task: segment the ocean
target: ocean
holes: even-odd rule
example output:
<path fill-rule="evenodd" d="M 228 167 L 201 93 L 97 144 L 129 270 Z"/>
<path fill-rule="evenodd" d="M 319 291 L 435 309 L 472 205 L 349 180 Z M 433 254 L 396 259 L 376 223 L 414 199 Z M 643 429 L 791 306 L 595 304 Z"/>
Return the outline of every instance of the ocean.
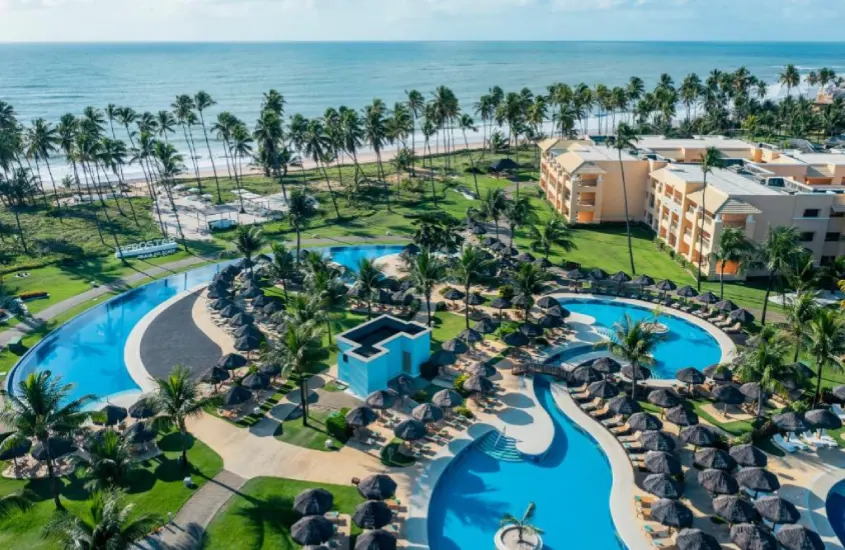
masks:
<path fill-rule="evenodd" d="M 379 97 L 389 105 L 405 99 L 405 90 L 417 89 L 428 96 L 439 84 L 451 87 L 465 111 L 473 112 L 472 104 L 494 84 L 513 92 L 527 86 L 536 93 L 545 93 L 546 86 L 555 82 L 620 85 L 639 75 L 650 88 L 662 73 L 669 73 L 678 82 L 691 71 L 704 78 L 714 67 L 726 72 L 744 66 L 771 85 L 770 96 L 780 98 L 785 92 L 776 81 L 785 64 L 795 64 L 804 72 L 826 66 L 845 73 L 845 43 L 515 42 L 360 42 L 352 43 L 230 43 L 14 44 L 0 44 L 0 99 L 12 104 L 24 124 L 39 116 L 54 122 L 65 112 L 80 114 L 85 106 L 127 105 L 139 112 L 168 109 L 177 94 L 206 90 L 218 102 L 206 115 L 207 120 L 226 109 L 252 125 L 258 115 L 262 94 L 273 87 L 287 99 L 286 114 L 300 113 L 307 117 L 320 116 L 327 106 L 362 107 Z M 179 147 L 182 132 L 170 138 Z"/>

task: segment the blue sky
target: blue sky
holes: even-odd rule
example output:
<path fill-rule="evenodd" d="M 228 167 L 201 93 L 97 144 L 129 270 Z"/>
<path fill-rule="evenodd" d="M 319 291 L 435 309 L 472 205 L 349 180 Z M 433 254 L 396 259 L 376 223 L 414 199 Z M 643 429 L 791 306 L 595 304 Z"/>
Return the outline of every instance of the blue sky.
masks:
<path fill-rule="evenodd" d="M 306 40 L 617 40 L 838 41 L 845 24 L 845 0 L 0 0 L 0 41 L 158 41 L 181 40 L 195 41 Z"/>

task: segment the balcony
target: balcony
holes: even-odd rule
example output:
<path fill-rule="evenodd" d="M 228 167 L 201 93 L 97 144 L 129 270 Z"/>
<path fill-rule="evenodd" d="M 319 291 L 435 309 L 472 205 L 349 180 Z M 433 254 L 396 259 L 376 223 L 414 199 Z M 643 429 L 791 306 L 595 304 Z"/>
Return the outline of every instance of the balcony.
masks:
<path fill-rule="evenodd" d="M 579 187 L 586 188 L 596 188 L 598 184 L 597 179 L 578 179 L 577 182 Z"/>

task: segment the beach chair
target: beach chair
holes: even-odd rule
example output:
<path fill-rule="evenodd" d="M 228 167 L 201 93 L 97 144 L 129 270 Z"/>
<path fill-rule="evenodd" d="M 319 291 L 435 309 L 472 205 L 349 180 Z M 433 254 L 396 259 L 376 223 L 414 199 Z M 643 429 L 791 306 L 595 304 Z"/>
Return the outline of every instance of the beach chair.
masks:
<path fill-rule="evenodd" d="M 587 411 L 589 415 L 593 417 L 594 418 L 602 417 L 610 413 L 610 411 L 607 405 L 606 405 L 600 409 Z"/>
<path fill-rule="evenodd" d="M 622 436 L 617 437 L 618 440 L 623 443 L 628 443 L 637 441 L 639 437 L 639 433 L 638 432 L 633 434 Z"/>
<path fill-rule="evenodd" d="M 622 426 L 624 419 L 620 414 L 611 418 L 601 421 L 602 425 L 608 428 L 614 428 Z"/>
<path fill-rule="evenodd" d="M 800 434 L 801 439 L 809 445 L 814 445 L 818 447 L 838 448 L 838 445 L 834 439 L 830 436 L 819 433 L 815 433 L 807 431 Z"/>
<path fill-rule="evenodd" d="M 798 450 L 798 446 L 792 442 L 786 441 L 781 434 L 775 434 L 772 439 L 775 445 L 783 450 L 788 453 L 793 453 Z"/>
<path fill-rule="evenodd" d="M 647 535 L 652 539 L 659 539 L 666 538 L 671 536 L 671 532 L 667 529 L 663 529 L 657 530 L 648 525 L 644 525 L 643 529 L 644 529 Z"/>
<path fill-rule="evenodd" d="M 841 420 L 845 420 L 845 409 L 844 411 L 840 404 L 833 404 L 831 407 L 832 412 L 838 416 Z"/>

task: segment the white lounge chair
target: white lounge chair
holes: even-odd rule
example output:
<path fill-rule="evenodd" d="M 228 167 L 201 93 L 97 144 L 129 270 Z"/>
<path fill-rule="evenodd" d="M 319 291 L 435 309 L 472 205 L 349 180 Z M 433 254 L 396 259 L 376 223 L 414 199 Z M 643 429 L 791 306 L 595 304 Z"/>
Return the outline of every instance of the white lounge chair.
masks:
<path fill-rule="evenodd" d="M 831 409 L 841 420 L 845 420 L 845 409 L 844 411 L 840 404 L 832 404 Z"/>
<path fill-rule="evenodd" d="M 838 444 L 834 441 L 832 437 L 822 435 L 808 431 L 807 431 L 800 434 L 800 439 L 811 446 L 822 447 L 838 447 Z"/>

